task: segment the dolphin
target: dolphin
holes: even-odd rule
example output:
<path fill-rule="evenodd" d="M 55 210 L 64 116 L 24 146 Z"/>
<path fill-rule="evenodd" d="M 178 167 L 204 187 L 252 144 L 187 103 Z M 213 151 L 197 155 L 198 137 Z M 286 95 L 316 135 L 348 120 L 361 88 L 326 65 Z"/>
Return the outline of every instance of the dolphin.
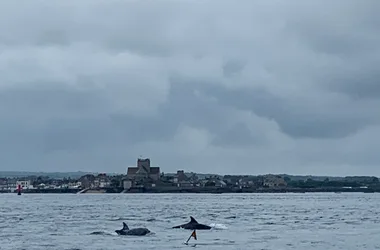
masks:
<path fill-rule="evenodd" d="M 177 226 L 171 227 L 174 228 L 181 228 L 193 230 L 207 230 L 211 229 L 211 227 L 203 224 L 198 223 L 191 215 L 190 218 L 190 222 Z"/>
<path fill-rule="evenodd" d="M 150 231 L 150 230 L 146 228 L 137 228 L 129 229 L 129 228 L 125 222 L 123 222 L 123 228 L 119 230 L 115 230 L 115 232 L 119 235 L 130 235 L 139 236 L 143 236 L 151 232 Z"/>

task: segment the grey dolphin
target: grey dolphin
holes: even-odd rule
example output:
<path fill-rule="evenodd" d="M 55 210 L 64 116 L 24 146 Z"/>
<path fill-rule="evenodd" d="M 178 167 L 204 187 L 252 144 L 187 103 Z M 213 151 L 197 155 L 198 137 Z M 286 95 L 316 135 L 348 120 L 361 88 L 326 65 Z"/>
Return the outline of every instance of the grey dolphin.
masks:
<path fill-rule="evenodd" d="M 177 226 L 172 227 L 175 228 L 181 228 L 193 230 L 195 229 L 198 230 L 207 230 L 211 229 L 211 227 L 203 224 L 198 223 L 191 215 L 190 218 L 190 222 Z"/>
<path fill-rule="evenodd" d="M 143 236 L 151 232 L 150 231 L 150 230 L 146 228 L 137 228 L 129 229 L 129 228 L 125 222 L 123 222 L 123 228 L 119 230 L 115 230 L 115 232 L 119 235 L 130 235 L 139 236 Z"/>

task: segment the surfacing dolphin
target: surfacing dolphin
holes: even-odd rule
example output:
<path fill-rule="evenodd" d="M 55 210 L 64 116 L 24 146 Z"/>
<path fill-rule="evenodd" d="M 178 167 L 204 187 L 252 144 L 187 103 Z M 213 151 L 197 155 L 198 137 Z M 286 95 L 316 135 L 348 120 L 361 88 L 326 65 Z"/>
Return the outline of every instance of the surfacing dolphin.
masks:
<path fill-rule="evenodd" d="M 143 236 L 151 232 L 146 228 L 137 228 L 129 229 L 129 228 L 125 222 L 123 222 L 123 228 L 119 230 L 115 230 L 115 232 L 119 235 L 130 235 L 139 236 Z"/>
<path fill-rule="evenodd" d="M 177 226 L 172 227 L 175 228 L 181 228 L 193 230 L 195 229 L 198 230 L 207 230 L 211 229 L 211 227 L 203 224 L 198 223 L 191 215 L 190 218 L 190 222 Z"/>

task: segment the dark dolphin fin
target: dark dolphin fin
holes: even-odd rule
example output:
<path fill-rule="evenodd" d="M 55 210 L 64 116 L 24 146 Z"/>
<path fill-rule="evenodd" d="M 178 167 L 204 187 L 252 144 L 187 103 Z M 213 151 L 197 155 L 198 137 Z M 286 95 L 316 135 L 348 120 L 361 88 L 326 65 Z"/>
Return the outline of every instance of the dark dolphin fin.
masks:
<path fill-rule="evenodd" d="M 125 222 L 123 222 L 123 229 L 121 230 L 129 230 L 129 228 Z"/>
<path fill-rule="evenodd" d="M 190 220 L 191 218 L 190 223 L 195 223 L 199 224 L 191 215 L 190 218 Z"/>

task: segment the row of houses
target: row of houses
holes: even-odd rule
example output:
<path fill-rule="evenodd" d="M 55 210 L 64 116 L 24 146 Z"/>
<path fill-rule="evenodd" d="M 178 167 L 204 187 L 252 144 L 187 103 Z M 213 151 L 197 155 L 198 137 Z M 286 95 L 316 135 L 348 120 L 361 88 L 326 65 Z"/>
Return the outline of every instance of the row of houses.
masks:
<path fill-rule="evenodd" d="M 34 188 L 30 180 L 20 180 L 14 179 L 0 178 L 0 191 L 4 191 L 8 190 L 12 191 L 16 190 L 18 186 L 19 186 L 24 189 L 30 189 Z"/>
<path fill-rule="evenodd" d="M 107 175 L 103 173 L 102 174 L 98 174 L 97 176 L 91 174 L 85 175 L 81 177 L 78 179 L 78 183 L 80 183 L 80 187 L 84 189 L 91 188 L 106 188 L 111 186 L 111 183 L 112 177 Z"/>
<path fill-rule="evenodd" d="M 288 185 L 282 176 L 276 175 L 250 176 L 226 176 L 222 177 L 218 176 L 210 176 L 200 180 L 195 173 L 186 174 L 183 170 L 178 170 L 176 174 L 172 175 L 166 175 L 160 172 L 160 167 L 152 167 L 149 158 L 143 159 L 138 158 L 136 167 L 127 167 L 127 175 L 122 180 L 122 187 L 127 190 L 133 187 L 157 187 L 161 186 L 192 187 L 205 187 L 209 186 L 218 187 L 226 187 L 230 186 L 243 188 L 244 187 L 282 187 Z"/>
<path fill-rule="evenodd" d="M 108 176 L 105 174 L 100 174 L 96 176 L 92 175 L 87 175 L 83 176 L 77 180 L 73 180 L 67 181 L 51 179 L 45 181 L 43 180 L 37 180 L 33 177 L 27 177 L 23 179 L 5 178 L 0 178 L 0 191 L 8 191 L 12 192 L 17 189 L 19 185 L 23 190 L 32 189 L 70 189 L 101 188 L 110 187 L 112 177 Z"/>
<path fill-rule="evenodd" d="M 108 176 L 103 173 L 96 175 L 88 174 L 83 176 L 76 180 L 53 180 L 40 177 L 32 180 L 25 179 L 20 180 L 0 178 L 0 190 L 15 190 L 19 184 L 24 189 L 51 189 L 62 188 L 89 189 L 115 187 L 121 188 L 128 190 L 132 188 L 147 187 L 151 188 L 168 186 L 181 188 L 202 187 L 237 187 L 241 188 L 258 187 L 271 187 L 286 186 L 286 181 L 281 176 L 275 175 L 253 176 L 239 176 L 231 175 L 221 176 L 213 175 L 203 178 L 199 178 L 197 174 L 193 173 L 186 173 L 182 170 L 178 170 L 175 174 L 166 174 L 160 172 L 160 167 L 151 166 L 151 162 L 149 158 L 138 158 L 136 166 L 128 167 L 126 171 L 126 175 L 118 176 Z"/>

